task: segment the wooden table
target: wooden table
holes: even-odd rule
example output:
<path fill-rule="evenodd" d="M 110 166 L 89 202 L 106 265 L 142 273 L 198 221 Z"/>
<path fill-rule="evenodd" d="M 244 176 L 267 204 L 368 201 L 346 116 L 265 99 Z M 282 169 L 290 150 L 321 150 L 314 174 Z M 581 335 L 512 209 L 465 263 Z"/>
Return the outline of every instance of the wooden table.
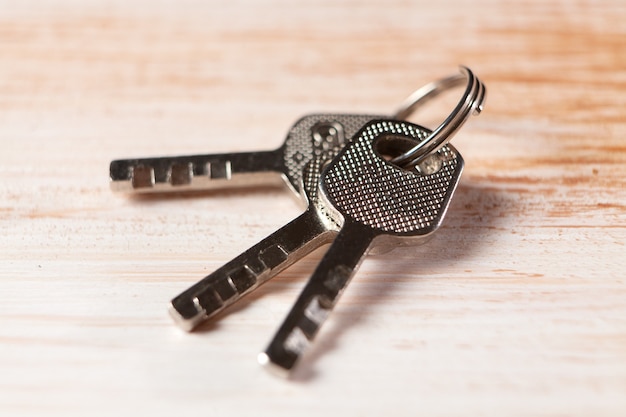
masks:
<path fill-rule="evenodd" d="M 626 410 L 626 5 L 622 0 L 584 2 L 526 1 L 359 2 L 339 1 L 68 1 L 40 2 L 0 1 L 0 415 L 140 415 L 281 416 L 335 415 L 358 416 L 625 416 Z M 108 161 L 125 157 L 270 149 L 280 145 L 290 125 L 303 114 L 318 112 L 391 113 L 409 92 L 432 80 L 455 73 L 459 64 L 469 65 L 489 87 L 486 110 L 468 123 L 453 141 L 466 160 L 465 172 L 442 228 L 429 244 L 368 257 L 291 381 L 277 378 L 258 366 L 256 358 L 275 331 L 324 252 L 317 251 L 277 277 L 212 324 L 188 335 L 175 326 L 166 313 L 169 299 L 300 213 L 301 208 L 285 189 L 272 187 L 153 198 L 125 198 L 109 191 Z M 434 128 L 461 94 L 459 89 L 446 102 L 410 119 Z"/>

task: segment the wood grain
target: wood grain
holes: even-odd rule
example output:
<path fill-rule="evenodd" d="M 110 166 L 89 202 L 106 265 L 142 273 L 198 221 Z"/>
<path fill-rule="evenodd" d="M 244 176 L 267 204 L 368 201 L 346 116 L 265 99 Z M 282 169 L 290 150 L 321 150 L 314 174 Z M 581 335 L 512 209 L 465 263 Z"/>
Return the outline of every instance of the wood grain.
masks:
<path fill-rule="evenodd" d="M 48 2 L 0 0 L 0 415 L 79 415 L 347 415 L 622 416 L 626 414 L 626 64 L 626 5 L 621 1 L 405 1 L 372 2 L 340 1 L 90 1 L 57 0 Z M 111 194 L 106 180 L 109 160 L 122 157 L 269 149 L 280 145 L 289 126 L 303 114 L 322 111 L 390 113 L 409 92 L 428 81 L 454 73 L 459 63 L 470 66 L 487 84 L 489 95 L 484 114 L 472 119 L 453 141 L 466 160 L 466 171 L 443 226 L 430 243 L 368 258 L 291 381 L 280 380 L 260 369 L 255 360 L 280 323 L 324 251 L 319 251 L 299 262 L 213 323 L 190 335 L 177 329 L 166 314 L 167 300 L 298 214 L 300 208 L 284 189 L 275 188 L 131 199 Z M 457 98 L 414 116 L 413 120 L 433 127 Z"/>

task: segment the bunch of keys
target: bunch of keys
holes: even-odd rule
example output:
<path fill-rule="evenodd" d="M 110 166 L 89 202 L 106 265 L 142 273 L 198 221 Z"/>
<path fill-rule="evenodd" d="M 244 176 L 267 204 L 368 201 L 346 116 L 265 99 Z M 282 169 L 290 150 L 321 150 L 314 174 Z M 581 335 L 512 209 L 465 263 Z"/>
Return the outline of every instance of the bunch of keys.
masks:
<path fill-rule="evenodd" d="M 482 111 L 486 90 L 484 85 L 467 67 L 461 67 L 461 73 L 426 85 L 412 94 L 392 117 L 365 115 L 319 114 L 304 116 L 291 128 L 284 144 L 274 151 L 118 160 L 111 162 L 110 170 L 112 190 L 137 193 L 208 189 L 230 186 L 255 184 L 273 177 L 281 177 L 292 191 L 302 196 L 308 205 L 304 213 L 171 300 L 170 313 L 178 325 L 189 332 L 320 246 L 332 242 L 292 309 L 265 351 L 258 356 L 261 363 L 286 372 L 292 369 L 312 341 L 369 250 L 376 245 L 420 244 L 440 226 L 460 178 L 464 162 L 459 152 L 447 143 L 471 115 Z M 451 114 L 433 131 L 404 120 L 417 108 L 444 91 L 467 82 L 464 95 Z"/>

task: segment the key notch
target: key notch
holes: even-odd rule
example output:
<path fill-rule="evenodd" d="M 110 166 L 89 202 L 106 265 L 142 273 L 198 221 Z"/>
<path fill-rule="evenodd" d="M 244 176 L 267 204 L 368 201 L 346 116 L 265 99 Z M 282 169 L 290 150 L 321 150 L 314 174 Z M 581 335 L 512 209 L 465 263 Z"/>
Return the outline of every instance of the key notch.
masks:
<path fill-rule="evenodd" d="M 219 180 L 221 179 L 230 180 L 232 176 L 232 170 L 231 161 L 227 161 L 215 162 L 208 162 L 206 165 L 206 171 L 208 174 L 210 180 Z"/>
<path fill-rule="evenodd" d="M 155 172 L 153 167 L 145 165 L 139 165 L 131 168 L 131 182 L 133 189 L 148 188 L 154 187 L 155 183 Z"/>
<path fill-rule="evenodd" d="M 168 176 L 169 182 L 172 186 L 179 186 L 190 185 L 192 181 L 193 177 L 193 165 L 191 162 L 187 163 L 181 163 L 173 163 L 170 167 L 168 172 Z"/>

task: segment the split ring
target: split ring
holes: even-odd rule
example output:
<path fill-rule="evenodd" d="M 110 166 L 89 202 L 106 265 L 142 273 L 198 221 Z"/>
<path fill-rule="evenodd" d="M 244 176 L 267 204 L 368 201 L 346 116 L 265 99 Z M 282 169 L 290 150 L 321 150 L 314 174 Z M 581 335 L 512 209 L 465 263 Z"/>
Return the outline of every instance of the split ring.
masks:
<path fill-rule="evenodd" d="M 444 91 L 458 86 L 466 82 L 467 86 L 465 92 L 460 101 L 450 115 L 425 139 L 411 149 L 389 161 L 406 169 L 413 168 L 431 154 L 437 151 L 447 144 L 471 115 L 478 114 L 482 111 L 486 95 L 486 87 L 473 73 L 469 68 L 461 65 L 460 70 L 461 74 L 452 76 L 432 82 L 420 88 L 408 97 L 396 112 L 393 117 L 397 119 L 404 120 L 413 113 L 416 109 L 437 96 Z"/>

